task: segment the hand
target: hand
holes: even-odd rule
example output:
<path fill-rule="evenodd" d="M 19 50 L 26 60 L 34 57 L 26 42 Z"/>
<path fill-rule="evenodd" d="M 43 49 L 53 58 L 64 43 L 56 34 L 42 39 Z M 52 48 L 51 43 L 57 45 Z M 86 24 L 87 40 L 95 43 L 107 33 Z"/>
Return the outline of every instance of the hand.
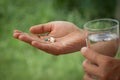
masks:
<path fill-rule="evenodd" d="M 86 73 L 84 77 L 84 80 L 95 80 L 93 79 L 92 79 L 91 75 L 94 75 L 98 77 L 99 79 L 100 80 L 120 80 L 120 59 L 114 59 L 113 57 L 105 56 L 94 51 L 85 47 L 81 49 L 82 55 L 86 58 L 88 59 L 83 62 L 83 67 Z M 93 63 L 95 64 L 90 64 Z"/>
<path fill-rule="evenodd" d="M 15 30 L 13 36 L 18 39 L 32 45 L 33 46 L 41 50 L 45 51 L 54 55 L 65 54 L 65 53 L 69 53 L 73 52 L 78 51 L 82 48 L 81 47 L 85 46 L 85 35 L 84 31 L 80 29 L 76 26 L 73 24 L 69 22 L 61 21 L 54 21 L 52 22 L 51 22 L 44 24 L 37 25 L 30 28 L 30 32 L 33 34 L 22 33 L 24 32 L 17 30 Z M 51 36 L 55 38 L 56 41 L 54 43 L 50 43 L 50 42 L 44 40 L 44 38 L 48 38 L 51 37 Z M 45 33 L 48 32 L 49 32 L 49 34 L 45 36 L 39 36 L 41 37 L 36 36 L 36 35 Z"/>

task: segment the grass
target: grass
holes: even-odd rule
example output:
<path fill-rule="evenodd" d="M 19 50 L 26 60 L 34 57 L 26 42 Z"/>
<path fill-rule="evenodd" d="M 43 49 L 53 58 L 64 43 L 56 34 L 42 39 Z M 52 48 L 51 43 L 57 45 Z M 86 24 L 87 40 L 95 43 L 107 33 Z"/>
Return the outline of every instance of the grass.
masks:
<path fill-rule="evenodd" d="M 16 40 L 12 40 L 19 45 L 19 46 L 14 45 L 10 46 L 9 45 L 11 45 L 10 43 L 6 48 L 5 41 L 3 44 L 0 44 L 5 46 L 5 48 L 3 47 L 2 47 L 0 55 L 0 80 L 78 80 L 82 79 L 83 75 L 82 65 L 82 61 L 85 59 L 80 55 L 81 54 L 77 52 L 73 54 L 72 54 L 57 56 L 53 56 L 42 51 L 40 51 L 22 42 L 19 42 L 17 43 Z"/>
<path fill-rule="evenodd" d="M 51 21 L 58 20 L 64 20 L 72 22 L 79 26 L 82 26 L 84 22 L 84 20 L 81 20 L 81 18 L 77 11 L 76 10 L 67 14 L 66 15 L 64 11 L 59 12 L 55 10 L 54 9 L 52 5 L 52 0 L 51 1 L 47 0 L 0 0 L 0 47 L 0 80 L 82 80 L 83 78 L 84 72 L 82 68 L 82 63 L 84 59 L 80 54 L 81 53 L 77 52 L 72 54 L 63 55 L 59 56 L 55 56 L 51 55 L 39 50 L 34 48 L 27 44 L 19 41 L 13 38 L 12 35 L 14 29 L 19 29 L 23 31 L 28 32 L 29 28 L 33 25 L 44 23 Z"/>

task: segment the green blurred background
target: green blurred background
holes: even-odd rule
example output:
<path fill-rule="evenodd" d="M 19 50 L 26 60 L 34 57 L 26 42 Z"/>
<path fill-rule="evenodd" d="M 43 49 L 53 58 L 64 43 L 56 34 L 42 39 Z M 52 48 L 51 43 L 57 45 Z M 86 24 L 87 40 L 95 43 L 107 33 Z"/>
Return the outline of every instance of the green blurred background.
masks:
<path fill-rule="evenodd" d="M 89 20 L 100 18 L 115 18 L 119 20 L 120 18 L 119 13 L 120 13 L 118 4 L 120 1 L 112 0 L 0 0 L 0 80 L 83 80 L 84 71 L 82 68 L 82 63 L 84 59 L 80 54 L 79 52 L 76 52 L 72 54 L 63 55 L 59 56 L 55 56 L 48 54 L 33 47 L 23 42 L 17 40 L 12 37 L 13 31 L 14 29 L 18 29 L 29 33 L 29 28 L 34 25 L 44 23 L 51 21 L 59 20 L 72 22 L 78 26 L 79 28 L 83 28 L 83 24 Z"/>

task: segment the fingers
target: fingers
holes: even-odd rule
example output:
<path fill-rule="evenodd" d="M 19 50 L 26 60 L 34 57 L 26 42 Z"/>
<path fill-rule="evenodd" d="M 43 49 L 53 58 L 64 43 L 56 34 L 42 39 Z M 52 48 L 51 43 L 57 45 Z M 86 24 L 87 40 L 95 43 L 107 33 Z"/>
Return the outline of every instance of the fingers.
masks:
<path fill-rule="evenodd" d="M 18 38 L 19 36 L 22 32 L 18 30 L 14 30 L 13 36 L 14 38 Z"/>
<path fill-rule="evenodd" d="M 95 79 L 92 79 L 88 73 L 87 72 L 84 76 L 84 80 L 93 80 Z"/>
<path fill-rule="evenodd" d="M 31 43 L 34 39 L 30 36 L 27 34 L 21 33 L 23 34 L 17 33 L 13 34 L 17 37 L 16 38 L 27 43 L 31 44 Z"/>
<path fill-rule="evenodd" d="M 21 34 L 18 38 L 23 41 L 27 43 L 32 44 L 30 43 L 34 40 L 30 35 L 26 34 Z"/>
<path fill-rule="evenodd" d="M 98 66 L 96 66 L 96 65 L 92 63 L 87 60 L 86 59 L 83 63 L 83 67 L 85 71 L 85 72 L 95 75 L 99 75 Z"/>
<path fill-rule="evenodd" d="M 85 80 L 95 80 L 93 79 L 97 80 L 96 79 L 98 80 L 100 74 L 99 67 L 87 60 L 86 59 L 83 63 L 83 67 L 86 73 L 87 73 L 84 77 Z M 88 73 L 89 73 L 89 74 L 88 75 Z"/>
<path fill-rule="evenodd" d="M 14 31 L 13 37 L 20 40 L 25 42 L 30 43 L 32 40 L 29 35 L 26 35 L 28 34 L 21 32 L 23 31 L 15 30 Z"/>
<path fill-rule="evenodd" d="M 23 31 L 15 30 L 13 34 L 13 37 L 20 40 L 30 44 L 32 44 L 30 43 L 34 40 L 38 40 L 42 42 L 44 40 L 42 40 L 38 37 L 35 35 L 25 33 L 21 32 Z"/>
<path fill-rule="evenodd" d="M 57 41 L 59 40 L 55 39 L 55 42 L 46 41 L 46 40 L 43 38 L 48 37 L 50 36 L 40 37 L 39 37 L 33 34 L 30 34 L 24 33 L 20 31 L 15 30 L 13 36 L 18 39 L 24 42 L 28 43 L 37 48 L 46 52 L 51 53 L 55 55 L 61 54 L 60 53 L 60 51 L 59 51 L 61 48 L 60 47 L 56 47 L 56 45 L 59 46 L 58 42 L 56 42 Z M 59 48 L 60 48 L 60 49 L 59 49 Z"/>
<path fill-rule="evenodd" d="M 47 23 L 45 24 L 37 25 L 30 28 L 30 32 L 34 34 L 39 34 L 47 32 L 51 32 L 53 27 L 52 23 Z"/>
<path fill-rule="evenodd" d="M 102 62 L 102 60 L 105 56 L 98 53 L 88 48 L 84 47 L 81 49 L 81 51 L 82 55 L 86 58 L 91 62 L 97 64 L 98 64 Z"/>

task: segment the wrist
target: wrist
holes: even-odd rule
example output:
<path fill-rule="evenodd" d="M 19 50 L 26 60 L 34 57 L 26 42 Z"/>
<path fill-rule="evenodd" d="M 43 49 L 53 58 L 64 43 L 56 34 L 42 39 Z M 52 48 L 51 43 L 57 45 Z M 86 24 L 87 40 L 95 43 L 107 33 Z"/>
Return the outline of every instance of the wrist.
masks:
<path fill-rule="evenodd" d="M 86 46 L 86 36 L 87 38 L 86 33 L 84 30 L 81 30 L 81 35 L 80 33 L 81 37 L 80 38 L 81 48 L 85 46 Z"/>
<path fill-rule="evenodd" d="M 77 31 L 77 37 L 76 35 L 77 39 L 75 44 L 76 44 L 75 50 L 76 48 L 76 51 L 79 51 L 81 48 L 86 46 L 86 34 L 84 30 L 79 29 L 78 33 Z"/>

